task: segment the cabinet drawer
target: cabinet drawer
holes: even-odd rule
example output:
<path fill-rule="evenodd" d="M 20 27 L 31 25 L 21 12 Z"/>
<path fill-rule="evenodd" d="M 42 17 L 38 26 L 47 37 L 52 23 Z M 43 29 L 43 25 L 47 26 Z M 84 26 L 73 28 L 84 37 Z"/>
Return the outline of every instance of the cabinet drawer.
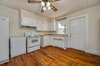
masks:
<path fill-rule="evenodd" d="M 64 48 L 65 47 L 64 44 L 64 40 L 60 39 L 52 38 L 52 44 L 57 47 Z"/>
<path fill-rule="evenodd" d="M 32 47 L 28 48 L 28 52 L 30 52 L 40 49 L 40 46 L 34 46 L 36 47 Z"/>
<path fill-rule="evenodd" d="M 49 36 L 45 36 L 43 40 L 43 47 L 48 46 L 55 46 L 56 47 L 65 48 L 65 41 L 64 37 L 57 37 Z"/>

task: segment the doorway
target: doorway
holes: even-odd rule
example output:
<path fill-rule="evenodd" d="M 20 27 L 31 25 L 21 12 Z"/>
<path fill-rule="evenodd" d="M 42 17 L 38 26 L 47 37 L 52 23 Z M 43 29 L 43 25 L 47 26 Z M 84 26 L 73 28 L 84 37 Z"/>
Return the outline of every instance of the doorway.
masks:
<path fill-rule="evenodd" d="M 83 51 L 87 50 L 87 48 L 88 44 L 87 46 L 88 42 L 87 44 L 88 38 L 88 24 L 87 17 L 85 16 L 82 16 L 78 17 L 71 18 L 67 21 L 69 21 L 69 28 L 70 36 L 69 47 L 72 48 L 78 49 L 81 50 L 85 50 Z"/>

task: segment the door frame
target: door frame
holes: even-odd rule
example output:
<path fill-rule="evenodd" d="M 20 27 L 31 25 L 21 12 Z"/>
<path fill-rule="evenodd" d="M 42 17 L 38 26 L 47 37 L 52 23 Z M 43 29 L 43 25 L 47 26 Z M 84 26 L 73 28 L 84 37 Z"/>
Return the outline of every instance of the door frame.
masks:
<path fill-rule="evenodd" d="M 68 23 L 67 22 L 68 26 L 68 48 L 71 48 L 70 44 L 71 46 L 71 33 L 70 29 L 71 31 L 70 26 L 71 28 L 70 24 L 70 20 L 77 19 L 78 18 L 85 17 L 86 21 L 85 20 L 86 24 L 85 22 L 86 26 L 86 29 L 87 27 L 86 32 L 87 32 L 86 35 L 86 44 L 85 51 L 89 50 L 88 49 L 88 21 L 89 23 L 88 18 L 88 14 L 83 14 L 85 15 L 80 15 L 76 16 L 68 17 L 67 21 Z"/>

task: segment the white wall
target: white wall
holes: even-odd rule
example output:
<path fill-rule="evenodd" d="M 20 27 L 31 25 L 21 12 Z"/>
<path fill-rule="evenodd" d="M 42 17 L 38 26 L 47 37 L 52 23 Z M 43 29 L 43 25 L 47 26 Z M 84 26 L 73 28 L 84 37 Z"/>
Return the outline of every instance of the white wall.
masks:
<path fill-rule="evenodd" d="M 100 54 L 100 5 L 96 6 L 89 8 L 79 11 L 75 12 L 66 16 L 68 16 L 68 18 L 82 15 L 87 14 L 88 16 L 88 37 L 89 41 L 88 39 L 88 45 L 87 49 L 88 51 L 96 54 Z"/>
<path fill-rule="evenodd" d="M 31 28 L 27 28 L 23 27 L 25 28 L 21 27 L 20 22 L 21 22 L 20 19 L 20 9 L 15 9 L 11 8 L 1 5 L 0 6 L 0 16 L 8 16 L 10 20 L 10 36 L 24 36 L 24 32 L 28 31 L 32 31 L 35 30 Z M 43 18 L 44 20 L 44 17 L 33 13 L 32 15 L 35 17 L 39 16 L 40 18 L 37 19 L 42 19 Z M 47 19 L 46 17 L 45 19 Z"/>

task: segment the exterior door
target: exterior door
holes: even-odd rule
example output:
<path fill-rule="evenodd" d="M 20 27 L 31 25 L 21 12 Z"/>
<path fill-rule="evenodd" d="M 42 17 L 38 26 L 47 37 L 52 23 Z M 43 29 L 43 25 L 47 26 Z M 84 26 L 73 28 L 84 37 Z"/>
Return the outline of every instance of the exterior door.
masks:
<path fill-rule="evenodd" d="M 86 50 L 87 44 L 87 36 L 88 38 L 87 33 L 87 28 L 88 30 L 87 26 L 88 22 L 87 24 L 86 18 L 84 15 L 83 17 L 79 17 L 73 18 L 69 20 L 70 30 L 70 46 L 71 48 L 75 48 L 81 50 Z"/>

